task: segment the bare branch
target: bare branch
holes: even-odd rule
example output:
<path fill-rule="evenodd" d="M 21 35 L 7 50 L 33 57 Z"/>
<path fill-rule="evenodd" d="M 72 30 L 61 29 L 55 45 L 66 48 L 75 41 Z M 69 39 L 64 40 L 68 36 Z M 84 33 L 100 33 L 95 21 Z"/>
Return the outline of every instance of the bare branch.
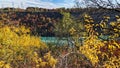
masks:
<path fill-rule="evenodd" d="M 84 0 L 84 1 L 86 4 L 86 6 L 95 7 L 101 8 L 102 9 L 113 10 L 119 12 L 120 12 L 120 9 L 117 8 L 120 8 L 120 3 L 116 0 Z M 116 2 L 116 3 L 115 4 L 115 2 Z M 116 6 L 116 4 L 117 4 L 117 5 Z"/>
<path fill-rule="evenodd" d="M 116 2 L 118 7 L 120 8 L 120 3 L 116 0 L 114 1 Z"/>

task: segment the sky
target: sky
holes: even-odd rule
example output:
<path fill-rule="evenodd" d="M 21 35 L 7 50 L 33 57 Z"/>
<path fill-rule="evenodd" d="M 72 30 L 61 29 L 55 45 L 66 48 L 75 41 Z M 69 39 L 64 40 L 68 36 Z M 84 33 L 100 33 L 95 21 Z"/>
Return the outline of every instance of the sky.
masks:
<path fill-rule="evenodd" d="M 54 8 L 58 8 L 63 7 L 70 8 L 74 6 L 74 0 L 0 0 L 0 8 L 11 7 L 20 8 L 33 7 L 47 8 L 51 8 L 50 9 Z"/>
<path fill-rule="evenodd" d="M 46 8 L 52 9 L 55 8 L 62 8 L 60 7 L 70 8 L 74 7 L 75 3 L 75 0 L 0 0 L 0 8 L 11 7 L 20 8 L 24 8 L 24 9 L 28 7 L 33 7 Z M 81 6 L 82 5 L 82 1 L 84 0 L 77 0 L 81 2 Z M 117 0 L 119 2 L 120 4 L 120 0 Z M 111 0 L 111 1 L 115 1 L 116 0 Z M 105 1 L 107 0 L 102 0 Z"/>

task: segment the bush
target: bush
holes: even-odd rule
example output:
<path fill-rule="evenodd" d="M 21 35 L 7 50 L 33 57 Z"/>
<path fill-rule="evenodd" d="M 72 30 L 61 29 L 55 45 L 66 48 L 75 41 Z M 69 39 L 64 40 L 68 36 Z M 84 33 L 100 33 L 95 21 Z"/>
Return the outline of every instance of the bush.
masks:
<path fill-rule="evenodd" d="M 47 46 L 41 41 L 39 37 L 29 35 L 31 34 L 28 33 L 30 33 L 29 29 L 27 29 L 23 26 L 19 27 L 9 26 L 3 26 L 1 27 L 0 28 L 0 68 L 4 67 L 5 68 L 17 68 L 21 67 L 19 68 L 27 67 L 25 68 L 33 67 L 38 68 L 42 66 L 43 67 L 44 67 L 47 65 L 44 65 L 44 63 L 48 65 L 47 66 L 52 67 L 54 67 L 56 63 L 56 59 L 53 58 L 50 54 L 49 52 L 48 54 L 49 57 L 46 57 L 44 56 L 48 56 L 46 55 L 38 55 L 42 52 L 39 51 L 43 51 L 47 49 Z M 50 60 L 46 60 L 45 61 L 43 57 L 45 57 L 45 60 L 46 59 L 46 58 Z"/>

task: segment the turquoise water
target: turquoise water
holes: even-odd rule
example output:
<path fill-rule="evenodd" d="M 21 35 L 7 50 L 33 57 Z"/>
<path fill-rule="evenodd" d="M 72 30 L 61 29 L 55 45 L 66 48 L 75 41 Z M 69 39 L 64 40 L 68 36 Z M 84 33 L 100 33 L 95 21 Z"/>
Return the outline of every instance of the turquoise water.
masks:
<path fill-rule="evenodd" d="M 54 43 L 65 44 L 69 42 L 72 42 L 67 40 L 71 38 L 66 39 L 68 38 L 64 37 L 60 39 L 57 37 L 42 37 L 40 38 L 43 42 L 48 43 Z M 99 36 L 105 40 L 109 38 L 108 36 Z M 86 38 L 82 37 L 78 39 L 81 41 L 86 40 L 84 39 Z"/>
<path fill-rule="evenodd" d="M 66 38 L 64 37 L 60 39 L 57 37 L 41 37 L 41 40 L 46 43 L 49 44 L 47 43 L 59 44 L 59 45 L 70 44 L 70 45 L 74 44 L 74 40 L 73 42 L 70 38 Z M 83 42 L 85 39 L 85 37 L 82 37 L 77 40 L 81 43 L 79 44 L 83 44 Z M 106 36 L 101 36 L 99 37 L 103 39 L 100 40 L 106 40 L 110 37 Z"/>
<path fill-rule="evenodd" d="M 60 39 L 57 37 L 41 37 L 41 40 L 46 43 L 57 43 L 66 44 L 67 43 L 67 39 L 65 38 Z"/>
<path fill-rule="evenodd" d="M 57 37 L 41 37 L 41 40 L 47 44 L 52 43 L 52 44 L 61 45 L 66 45 L 66 44 L 70 46 L 73 46 L 75 44 L 73 40 L 69 37 L 70 38 L 64 38 L 66 37 L 61 38 L 61 39 Z M 78 40 L 80 43 L 81 45 L 83 42 L 84 38 L 80 37 L 82 38 L 79 38 Z"/>
<path fill-rule="evenodd" d="M 105 40 L 108 40 L 109 39 L 109 35 L 105 35 L 103 36 L 103 35 L 99 37 Z"/>

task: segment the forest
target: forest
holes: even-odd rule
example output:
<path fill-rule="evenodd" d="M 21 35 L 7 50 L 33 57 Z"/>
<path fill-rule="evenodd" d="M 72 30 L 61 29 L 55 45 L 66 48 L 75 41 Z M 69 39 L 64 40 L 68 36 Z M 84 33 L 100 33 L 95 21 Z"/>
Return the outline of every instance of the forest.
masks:
<path fill-rule="evenodd" d="M 29 7 L 25 9 L 19 8 L 14 8 L 8 7 L 4 8 L 0 8 L 0 68 L 120 68 L 120 6 L 119 1 L 115 0 L 115 4 L 110 0 L 105 0 L 107 1 L 101 0 L 85 0 L 83 1 L 87 7 L 84 8 L 80 6 L 80 2 L 79 1 L 75 1 L 75 7 L 73 8 L 61 8 L 51 9 L 35 7 Z"/>

